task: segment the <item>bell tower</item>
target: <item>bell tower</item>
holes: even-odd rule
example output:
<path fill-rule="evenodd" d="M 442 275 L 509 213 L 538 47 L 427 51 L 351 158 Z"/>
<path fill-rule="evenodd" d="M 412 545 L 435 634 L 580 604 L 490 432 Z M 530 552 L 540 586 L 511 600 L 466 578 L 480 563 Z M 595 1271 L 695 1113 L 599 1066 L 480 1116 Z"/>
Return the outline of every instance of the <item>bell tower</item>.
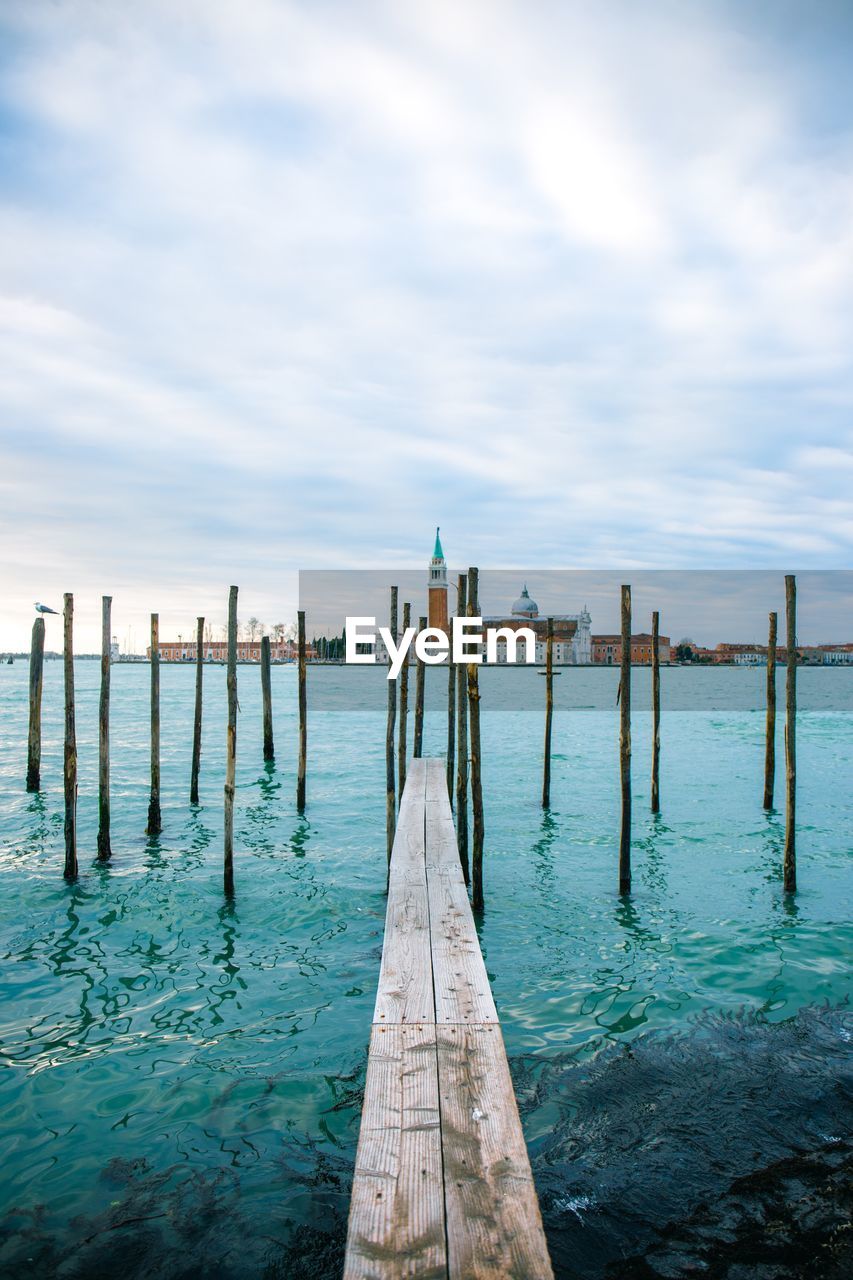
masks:
<path fill-rule="evenodd" d="M 448 588 L 446 563 L 440 539 L 440 531 L 437 527 L 433 554 L 429 565 L 428 588 L 428 625 L 432 628 L 438 628 L 446 633 L 448 629 Z"/>

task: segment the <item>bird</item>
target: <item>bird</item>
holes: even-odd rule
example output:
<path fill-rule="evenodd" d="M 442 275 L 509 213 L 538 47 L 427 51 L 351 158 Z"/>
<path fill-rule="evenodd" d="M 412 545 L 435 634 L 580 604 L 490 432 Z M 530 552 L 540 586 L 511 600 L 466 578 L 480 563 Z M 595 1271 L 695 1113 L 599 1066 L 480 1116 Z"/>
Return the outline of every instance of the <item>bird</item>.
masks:
<path fill-rule="evenodd" d="M 57 614 L 57 611 L 37 601 L 34 606 L 37 613 L 42 614 Z"/>

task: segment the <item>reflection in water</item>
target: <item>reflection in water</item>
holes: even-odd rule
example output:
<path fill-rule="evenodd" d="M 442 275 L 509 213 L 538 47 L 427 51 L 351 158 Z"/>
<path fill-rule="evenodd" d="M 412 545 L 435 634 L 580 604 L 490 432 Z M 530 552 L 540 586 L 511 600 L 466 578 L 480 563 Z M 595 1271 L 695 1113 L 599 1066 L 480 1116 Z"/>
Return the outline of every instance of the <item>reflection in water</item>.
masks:
<path fill-rule="evenodd" d="M 552 899 L 552 892 L 555 881 L 553 847 L 560 835 L 558 815 L 550 808 L 542 812 L 539 837 L 532 846 L 533 867 L 536 872 L 536 884 L 540 897 L 550 903 Z"/>
<path fill-rule="evenodd" d="M 302 814 L 298 819 L 291 836 L 290 845 L 292 854 L 297 857 L 304 857 L 311 838 L 311 830 L 309 820 Z"/>

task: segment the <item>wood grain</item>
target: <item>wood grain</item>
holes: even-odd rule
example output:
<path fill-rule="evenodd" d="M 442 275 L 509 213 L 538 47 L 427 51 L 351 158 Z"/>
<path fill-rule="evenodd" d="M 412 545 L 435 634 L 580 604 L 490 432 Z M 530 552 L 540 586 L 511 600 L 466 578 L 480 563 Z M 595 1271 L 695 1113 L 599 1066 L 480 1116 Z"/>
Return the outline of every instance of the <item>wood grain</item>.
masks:
<path fill-rule="evenodd" d="M 371 1038 L 364 1103 L 352 1192 L 344 1280 L 390 1280 L 397 1277 L 447 1277 L 442 1161 L 435 1026 L 373 1026 Z"/>
<path fill-rule="evenodd" d="M 553 1277 L 534 1184 L 515 1100 L 500 1027 L 494 1025 L 437 1027 L 441 1127 L 445 1177 L 445 1196 L 449 1276 L 476 1280 L 496 1280 L 513 1276 L 527 1280 L 549 1280 Z"/>

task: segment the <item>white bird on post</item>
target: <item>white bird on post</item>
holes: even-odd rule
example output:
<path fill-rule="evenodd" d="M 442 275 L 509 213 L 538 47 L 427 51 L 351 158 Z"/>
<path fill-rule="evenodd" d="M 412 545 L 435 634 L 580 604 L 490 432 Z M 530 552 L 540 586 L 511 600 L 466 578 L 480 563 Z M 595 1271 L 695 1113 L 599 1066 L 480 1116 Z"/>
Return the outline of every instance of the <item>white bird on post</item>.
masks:
<path fill-rule="evenodd" d="M 57 611 L 37 601 L 34 606 L 37 613 L 42 614 L 57 614 Z"/>

